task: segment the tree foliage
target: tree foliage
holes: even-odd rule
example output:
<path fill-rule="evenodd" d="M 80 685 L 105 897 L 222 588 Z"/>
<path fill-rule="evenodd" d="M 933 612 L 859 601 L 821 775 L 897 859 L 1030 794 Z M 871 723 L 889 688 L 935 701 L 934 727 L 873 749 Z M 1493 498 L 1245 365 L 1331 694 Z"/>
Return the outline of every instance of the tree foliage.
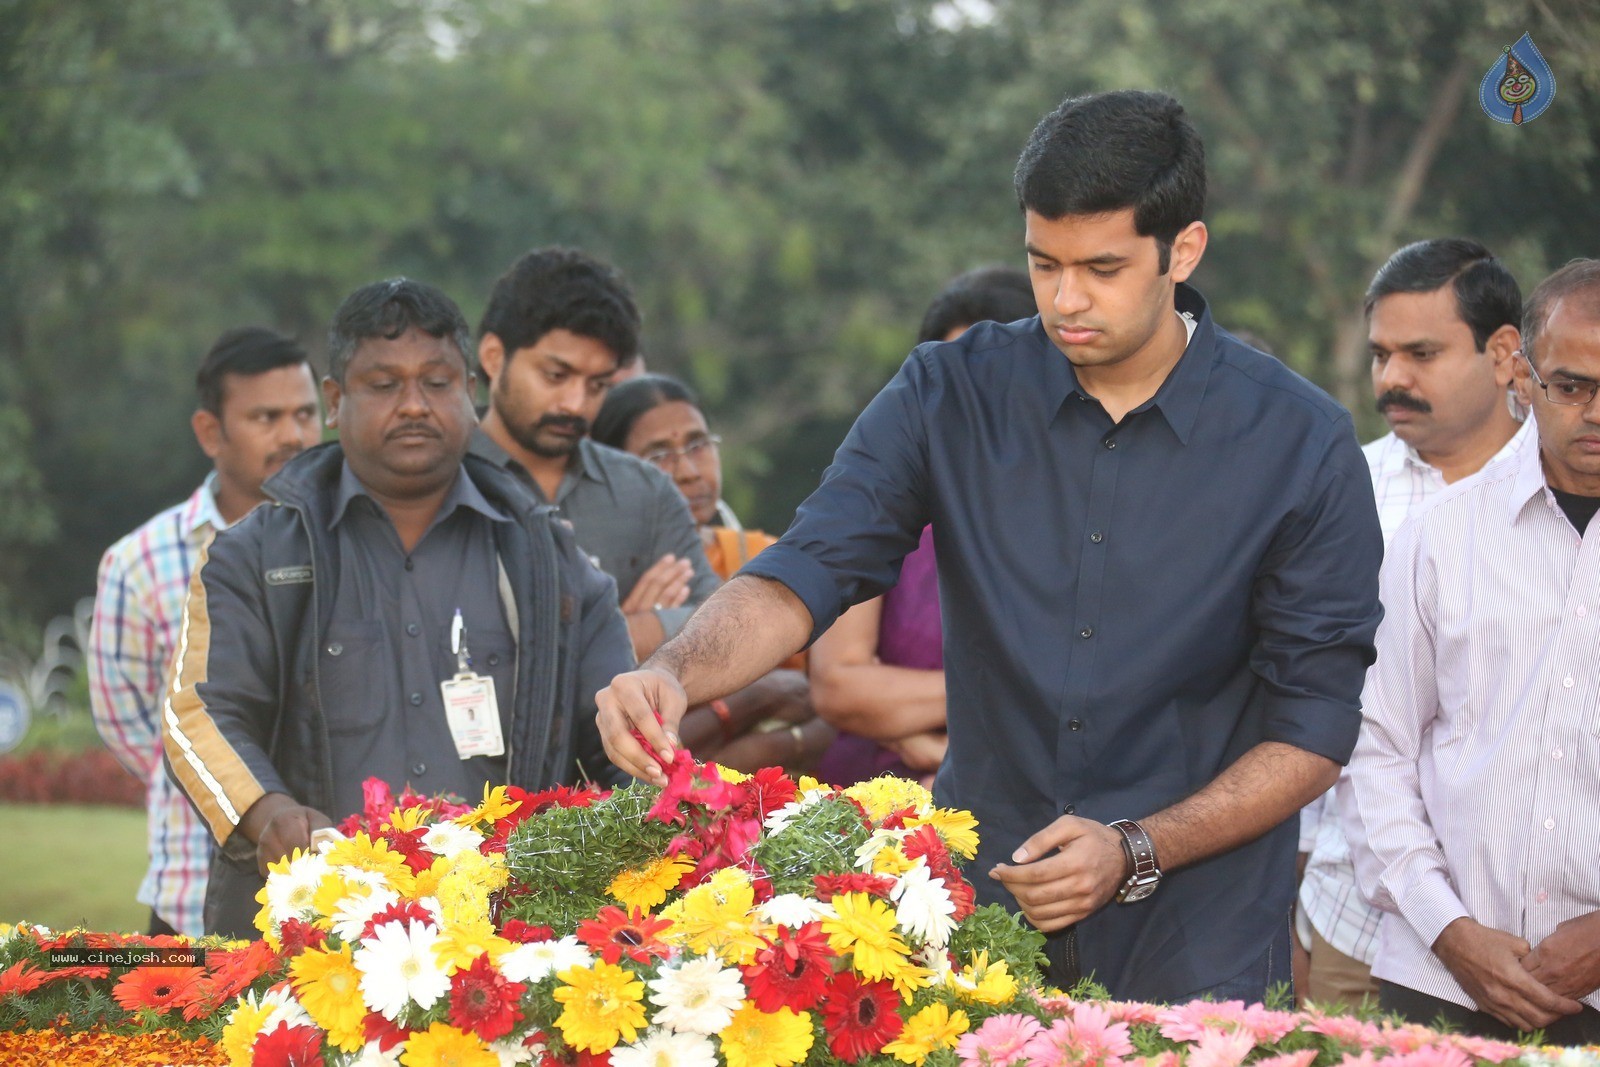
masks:
<path fill-rule="evenodd" d="M 977 263 L 1022 260 L 1010 168 L 1033 123 L 1065 94 L 1131 85 L 1169 89 L 1187 103 L 1209 144 L 1213 243 L 1198 279 L 1225 323 L 1254 330 L 1290 362 L 1366 414 L 1358 297 L 1373 269 L 1399 242 L 1444 232 L 1474 234 L 1501 252 L 1528 287 L 1555 264 L 1595 250 L 1600 17 L 1579 0 L 1314 3 L 1310 0 L 1078 0 L 476 0 L 10 0 L 0 17 L 0 495 L 0 610 L 47 616 L 92 590 L 95 557 L 115 537 L 188 492 L 205 468 L 186 426 L 196 359 L 223 328 L 257 321 L 295 332 L 320 352 L 319 336 L 337 300 L 360 283 L 401 272 L 443 285 L 474 317 L 492 280 L 518 253 L 543 242 L 577 243 L 620 264 L 640 292 L 649 364 L 692 380 L 727 440 L 728 496 L 749 519 L 778 530 L 816 479 L 850 419 L 905 355 L 923 304 L 946 278 Z M 1480 74 L 1527 28 L 1558 72 L 1558 100 L 1540 120 L 1515 130 L 1490 122 L 1475 105 Z"/>

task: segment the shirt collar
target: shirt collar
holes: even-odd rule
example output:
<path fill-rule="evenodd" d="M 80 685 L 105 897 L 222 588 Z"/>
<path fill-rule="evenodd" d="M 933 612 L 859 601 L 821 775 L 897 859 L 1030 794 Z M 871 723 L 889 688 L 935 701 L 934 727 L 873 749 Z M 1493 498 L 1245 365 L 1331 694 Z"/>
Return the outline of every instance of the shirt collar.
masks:
<path fill-rule="evenodd" d="M 1511 525 L 1515 525 L 1534 497 L 1543 496 L 1547 486 L 1542 464 L 1542 451 L 1531 413 L 1522 428 L 1512 441 L 1518 444 L 1515 453 L 1516 472 L 1508 502 L 1507 520 Z"/>
<path fill-rule="evenodd" d="M 1532 431 L 1533 420 L 1530 415 L 1521 424 L 1513 435 L 1484 465 L 1485 467 L 1498 462 L 1516 453 L 1525 439 Z M 1397 446 L 1403 465 L 1417 468 L 1425 472 L 1437 472 L 1437 468 L 1427 462 L 1413 446 L 1401 439 L 1391 431 L 1390 435 Z"/>
<path fill-rule="evenodd" d="M 469 440 L 469 452 L 474 454 L 512 472 L 525 484 L 536 485 L 526 468 L 480 427 L 474 429 Z M 579 440 L 578 447 L 571 456 L 563 482 L 573 477 L 582 477 L 601 484 L 608 484 L 603 461 L 594 453 L 599 446 L 586 436 Z"/>
<path fill-rule="evenodd" d="M 1206 301 L 1197 290 L 1185 283 L 1179 283 L 1175 290 L 1175 309 L 1179 314 L 1193 316 L 1196 326 L 1183 353 L 1153 397 L 1129 414 L 1153 407 L 1159 411 L 1181 443 L 1186 445 L 1191 435 L 1218 351 L 1216 332 Z M 1070 391 L 1090 397 L 1078 382 L 1075 368 L 1062 356 L 1061 361 L 1067 368 L 1070 379 Z M 1060 355 L 1047 334 L 1045 341 Z"/>
<path fill-rule="evenodd" d="M 209 526 L 214 531 L 224 530 L 230 525 L 222 518 L 215 496 L 217 476 L 214 470 L 203 481 L 190 498 L 184 518 L 185 528 L 190 534 Z"/>
<path fill-rule="evenodd" d="M 430 528 L 447 518 L 462 506 L 478 512 L 494 522 L 510 522 L 510 517 L 487 500 L 463 465 L 442 502 Z M 341 522 L 351 501 L 358 497 L 372 497 L 345 460 L 341 465 L 341 474 L 328 527 L 332 530 Z"/>

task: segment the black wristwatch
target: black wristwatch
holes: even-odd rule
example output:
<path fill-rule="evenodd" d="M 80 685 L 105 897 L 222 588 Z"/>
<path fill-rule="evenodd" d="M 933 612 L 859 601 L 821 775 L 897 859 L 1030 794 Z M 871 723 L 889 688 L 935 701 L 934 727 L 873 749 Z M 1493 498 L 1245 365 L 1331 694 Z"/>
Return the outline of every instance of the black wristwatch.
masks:
<path fill-rule="evenodd" d="M 1131 871 L 1115 898 L 1119 904 L 1128 904 L 1142 900 L 1152 895 L 1159 886 L 1162 876 L 1157 860 L 1153 843 L 1142 827 L 1132 820 L 1117 820 L 1107 825 L 1119 832 L 1122 838 L 1124 852 Z"/>

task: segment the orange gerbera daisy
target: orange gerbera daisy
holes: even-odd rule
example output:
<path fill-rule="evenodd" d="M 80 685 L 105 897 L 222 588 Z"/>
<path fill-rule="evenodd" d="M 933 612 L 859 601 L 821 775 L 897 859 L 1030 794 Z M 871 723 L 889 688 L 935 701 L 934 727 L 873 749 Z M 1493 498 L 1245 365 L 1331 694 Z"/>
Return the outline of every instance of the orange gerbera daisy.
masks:
<path fill-rule="evenodd" d="M 113 997 L 126 1011 L 133 1012 L 148 1010 L 166 1012 L 184 1006 L 201 991 L 201 984 L 205 971 L 198 967 L 152 967 L 135 967 L 119 980 L 113 990 Z"/>
<path fill-rule="evenodd" d="M 0 973 L 0 1002 L 12 995 L 26 995 L 45 983 L 49 977 L 48 972 L 38 970 L 30 960 L 21 960 Z"/>

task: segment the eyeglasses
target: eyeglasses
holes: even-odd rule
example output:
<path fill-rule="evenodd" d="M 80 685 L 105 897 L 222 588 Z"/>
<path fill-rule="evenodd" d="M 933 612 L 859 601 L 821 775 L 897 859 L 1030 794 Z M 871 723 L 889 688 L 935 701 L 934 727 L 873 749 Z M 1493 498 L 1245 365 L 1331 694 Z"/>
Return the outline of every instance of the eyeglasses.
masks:
<path fill-rule="evenodd" d="M 1540 377 L 1530 358 L 1519 349 L 1517 353 L 1525 360 L 1536 384 L 1542 389 L 1551 404 L 1567 406 L 1585 406 L 1592 402 L 1600 389 L 1600 382 L 1568 379 L 1557 379 L 1547 382 Z"/>
<path fill-rule="evenodd" d="M 675 469 L 680 459 L 687 458 L 698 464 L 708 457 L 708 453 L 718 447 L 722 441 L 720 435 L 712 434 L 690 443 L 682 448 L 658 448 L 643 454 L 641 458 L 667 472 Z"/>

